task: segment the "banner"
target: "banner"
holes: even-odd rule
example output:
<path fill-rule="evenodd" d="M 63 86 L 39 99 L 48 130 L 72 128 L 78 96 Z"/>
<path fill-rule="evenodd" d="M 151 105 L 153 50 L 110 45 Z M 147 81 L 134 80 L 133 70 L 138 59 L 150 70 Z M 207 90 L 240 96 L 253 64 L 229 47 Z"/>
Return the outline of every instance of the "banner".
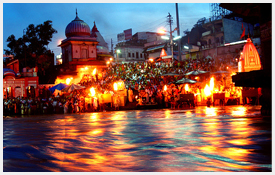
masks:
<path fill-rule="evenodd" d="M 117 34 L 117 41 L 119 42 L 120 41 L 124 41 L 125 39 L 125 34 L 123 33 L 119 33 L 121 34 Z"/>
<path fill-rule="evenodd" d="M 125 38 L 125 40 L 128 40 L 132 38 L 132 29 L 126 29 L 128 30 L 124 30 Z"/>

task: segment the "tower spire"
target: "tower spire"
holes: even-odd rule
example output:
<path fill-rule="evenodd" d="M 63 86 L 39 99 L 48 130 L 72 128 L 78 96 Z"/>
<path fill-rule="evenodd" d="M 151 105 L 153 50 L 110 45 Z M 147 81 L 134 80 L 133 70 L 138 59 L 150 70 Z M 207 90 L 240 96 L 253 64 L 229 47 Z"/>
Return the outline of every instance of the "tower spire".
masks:
<path fill-rule="evenodd" d="M 78 16 L 77 9 L 76 7 L 76 16 Z"/>

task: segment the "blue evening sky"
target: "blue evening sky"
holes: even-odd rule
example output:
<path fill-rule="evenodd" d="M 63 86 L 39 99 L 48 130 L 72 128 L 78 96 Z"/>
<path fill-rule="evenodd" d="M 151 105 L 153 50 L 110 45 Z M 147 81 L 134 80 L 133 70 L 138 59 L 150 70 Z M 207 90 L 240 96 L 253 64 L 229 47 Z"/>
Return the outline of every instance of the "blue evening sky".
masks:
<path fill-rule="evenodd" d="M 14 34 L 17 39 L 23 35 L 23 31 L 30 24 L 38 25 L 47 20 L 51 20 L 54 29 L 55 29 L 59 32 L 53 36 L 52 41 L 48 46 L 55 54 L 55 56 L 61 52 L 61 48 L 57 46 L 61 40 L 65 39 L 65 27 L 76 17 L 76 8 L 77 10 L 79 18 L 86 22 L 92 30 L 94 20 L 99 31 L 109 46 L 109 50 L 111 50 L 110 44 L 112 38 L 114 46 L 117 44 L 117 34 L 122 33 L 124 30 L 132 28 L 132 34 L 139 32 L 157 32 L 159 27 L 164 27 L 169 30 L 167 19 L 168 12 L 173 16 L 173 30 L 176 26 L 176 7 L 175 3 L 15 3 L 3 2 L 3 49 L 7 49 L 7 44 L 6 40 L 10 35 Z M 186 29 L 191 30 L 194 25 L 202 17 L 210 18 L 210 7 L 209 3 L 178 3 L 180 30 L 181 36 Z"/>

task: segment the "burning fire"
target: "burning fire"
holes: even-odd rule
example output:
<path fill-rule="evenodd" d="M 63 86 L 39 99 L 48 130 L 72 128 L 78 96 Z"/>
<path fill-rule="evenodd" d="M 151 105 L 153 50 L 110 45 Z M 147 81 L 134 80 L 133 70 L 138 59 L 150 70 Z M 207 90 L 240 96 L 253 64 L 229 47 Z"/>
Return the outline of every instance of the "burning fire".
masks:
<path fill-rule="evenodd" d="M 66 79 L 66 84 L 69 85 L 73 79 L 72 77 Z"/>
<path fill-rule="evenodd" d="M 210 82 L 210 90 L 213 91 L 214 87 L 214 77 L 211 77 Z"/>
<path fill-rule="evenodd" d="M 188 84 L 185 84 L 185 91 L 189 91 L 189 88 Z"/>
<path fill-rule="evenodd" d="M 211 90 L 209 86 L 207 84 L 204 89 L 204 92 L 207 98 L 208 97 L 211 95 Z"/>
<path fill-rule="evenodd" d="M 164 91 L 167 91 L 167 86 L 165 84 L 164 89 Z"/>
<path fill-rule="evenodd" d="M 118 90 L 118 86 L 117 83 L 114 83 L 113 88 L 114 86 L 114 91 L 117 91 Z"/>
<path fill-rule="evenodd" d="M 92 97 L 95 96 L 95 90 L 93 86 L 92 88 L 90 88 L 91 95 Z"/>
<path fill-rule="evenodd" d="M 93 76 L 96 75 L 97 70 L 95 69 L 97 68 L 95 68 L 92 73 Z"/>

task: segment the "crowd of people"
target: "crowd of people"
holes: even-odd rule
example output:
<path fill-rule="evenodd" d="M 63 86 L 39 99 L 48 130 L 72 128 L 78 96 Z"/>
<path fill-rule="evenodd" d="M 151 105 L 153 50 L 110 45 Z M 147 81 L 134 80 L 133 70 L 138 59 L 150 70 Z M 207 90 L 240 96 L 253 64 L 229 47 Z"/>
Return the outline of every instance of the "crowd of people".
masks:
<path fill-rule="evenodd" d="M 99 101 L 100 94 L 112 94 L 112 96 L 116 96 L 113 88 L 113 84 L 118 81 L 123 81 L 125 86 L 127 99 L 126 104 L 136 103 L 135 105 L 140 106 L 146 104 L 158 104 L 158 107 L 173 107 L 177 106 L 176 102 L 180 94 L 195 93 L 200 89 L 194 86 L 187 93 L 183 85 L 177 85 L 172 83 L 180 78 L 185 77 L 184 74 L 193 70 L 201 70 L 211 72 L 217 71 L 222 69 L 225 70 L 225 66 L 221 67 L 215 66 L 215 61 L 212 59 L 208 59 L 204 59 L 180 61 L 160 62 L 151 62 L 129 63 L 120 64 L 114 63 L 108 65 L 107 68 L 102 69 L 101 72 L 94 75 L 90 74 L 84 74 L 78 84 L 86 87 L 85 89 L 77 90 L 70 93 L 61 93 L 55 96 L 45 87 L 39 91 L 39 98 L 23 97 L 9 98 L 4 98 L 4 115 L 11 114 L 35 114 L 58 113 L 73 113 L 91 111 L 103 111 L 107 108 L 112 109 L 118 109 L 119 98 L 116 97 L 113 104 L 105 104 Z M 84 100 L 92 86 L 96 89 L 98 98 L 93 98 L 88 102 Z M 168 73 L 173 73 L 177 76 L 162 76 Z M 164 92 L 164 85 L 166 85 L 167 90 Z"/>

